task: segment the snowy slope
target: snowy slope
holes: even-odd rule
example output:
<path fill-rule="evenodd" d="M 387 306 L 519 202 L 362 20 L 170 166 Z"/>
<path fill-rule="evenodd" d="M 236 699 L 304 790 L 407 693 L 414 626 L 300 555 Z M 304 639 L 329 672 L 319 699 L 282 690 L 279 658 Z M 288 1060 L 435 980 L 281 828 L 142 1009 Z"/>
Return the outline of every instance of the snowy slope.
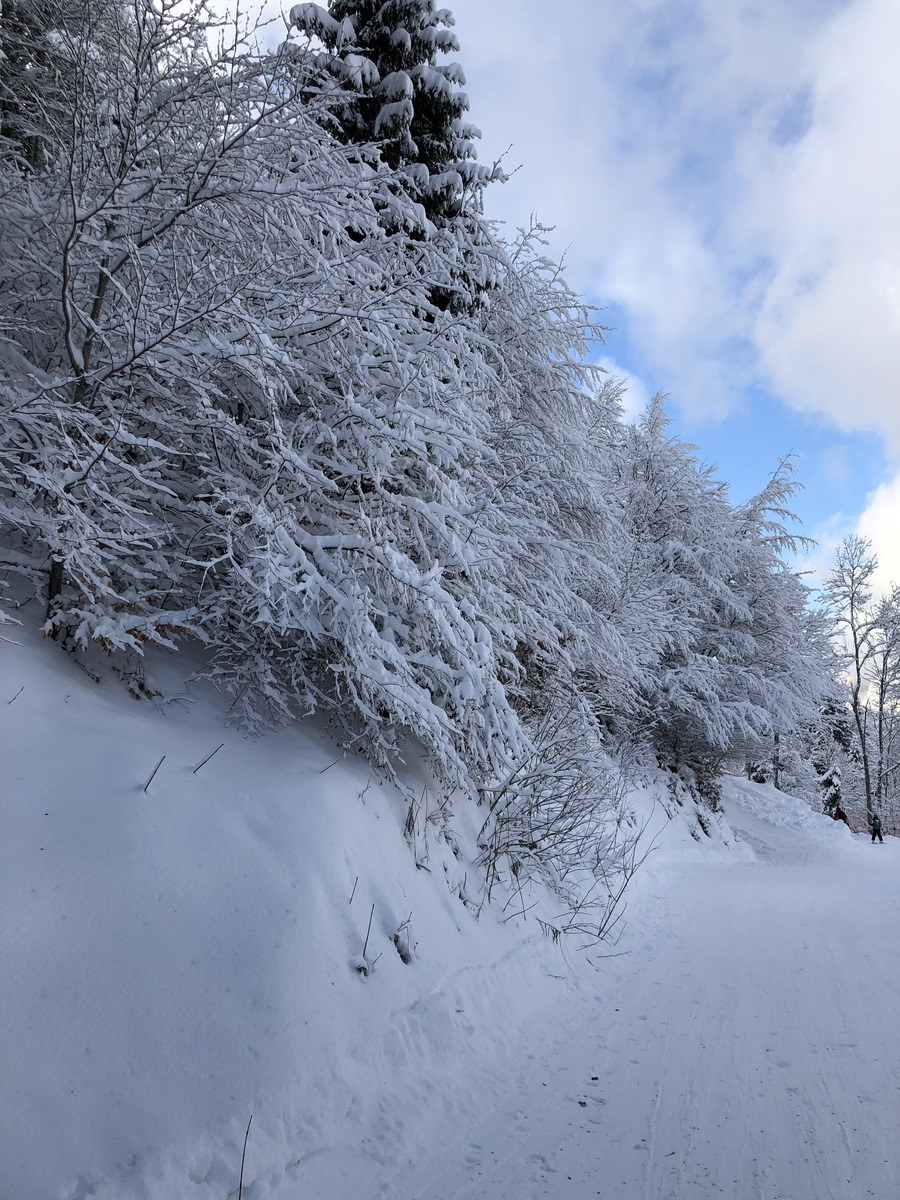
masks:
<path fill-rule="evenodd" d="M 42 1200 L 57 1196 L 224 1197 L 237 1186 L 242 1138 L 252 1112 L 246 1174 L 253 1197 L 272 1194 L 337 1197 L 380 1178 L 390 1181 L 449 1128 L 463 1124 L 500 1063 L 515 1057 L 517 1021 L 557 1001 L 571 985 L 561 954 L 540 932 L 536 917 L 556 915 L 546 899 L 522 919 L 513 915 L 521 902 L 482 913 L 473 827 L 446 805 L 452 840 L 441 837 L 440 798 L 425 776 L 409 775 L 423 801 L 416 818 L 415 858 L 402 833 L 408 810 L 394 789 L 378 784 L 362 761 L 341 758 L 324 727 L 309 726 L 254 742 L 227 728 L 216 696 L 184 689 L 182 656 L 154 656 L 147 681 L 177 703 L 135 701 L 115 678 L 99 684 L 26 626 L 1 645 L 0 744 L 3 760 L 0 1036 L 0 1198 Z M 358 973 L 371 915 L 367 977 Z"/>
<path fill-rule="evenodd" d="M 554 914 L 546 897 L 523 920 L 509 908 L 480 913 L 472 834 L 461 811 L 450 820 L 461 854 L 419 812 L 415 858 L 402 835 L 406 807 L 359 762 L 338 758 L 325 729 L 309 727 L 253 743 L 226 728 L 214 697 L 187 705 L 134 702 L 117 682 L 96 683 L 25 628 L 0 647 L 0 746 L 3 758 L 0 1038 L 0 1197 L 5 1200 L 233 1198 L 247 1118 L 253 1113 L 244 1180 L 247 1200 L 375 1200 L 496 1200 L 547 1195 L 672 1200 L 719 1195 L 797 1200 L 900 1195 L 900 1180 L 890 1152 L 897 1125 L 900 1049 L 894 1014 L 900 964 L 889 932 L 900 902 L 898 841 L 874 848 L 773 790 L 733 781 L 726 792 L 727 818 L 705 839 L 687 809 L 668 822 L 648 791 L 632 801 L 661 831 L 657 849 L 634 884 L 618 956 L 603 959 L 552 946 L 535 921 Z M 169 694 L 178 691 L 179 657 L 155 659 L 150 680 Z M 411 963 L 403 962 L 392 939 L 410 915 Z M 367 977 L 357 971 L 373 904 Z M 426 806 L 434 815 L 439 799 L 422 778 Z M 194 768 L 222 741 L 225 746 L 194 775 Z M 145 794 L 143 787 L 162 754 L 166 758 Z"/>

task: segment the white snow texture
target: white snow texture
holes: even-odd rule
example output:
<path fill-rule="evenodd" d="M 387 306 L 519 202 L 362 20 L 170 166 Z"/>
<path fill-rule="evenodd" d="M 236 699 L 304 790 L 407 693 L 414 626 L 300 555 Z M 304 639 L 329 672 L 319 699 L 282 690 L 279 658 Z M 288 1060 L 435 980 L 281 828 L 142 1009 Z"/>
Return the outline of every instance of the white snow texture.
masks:
<path fill-rule="evenodd" d="M 466 813 L 452 819 L 460 858 L 434 822 L 418 823 L 414 855 L 402 834 L 406 811 L 353 757 L 339 758 L 321 727 L 308 725 L 254 743 L 226 730 L 215 701 L 200 694 L 187 713 L 131 701 L 114 681 L 99 685 L 26 628 L 3 647 L 2 747 L 4 771 L 0 1019 L 0 1193 L 5 1199 L 208 1200 L 237 1196 L 243 1137 L 252 1112 L 242 1187 L 247 1200 L 499 1200 L 540 1196 L 681 1200 L 712 1196 L 829 1200 L 900 1195 L 896 1141 L 900 1044 L 895 1014 L 900 962 L 889 927 L 900 901 L 897 838 L 877 847 L 767 786 L 728 781 L 723 819 L 705 837 L 685 807 L 669 818 L 651 789 L 631 795 L 632 808 L 658 832 L 657 848 L 633 885 L 625 930 L 612 958 L 552 945 L 536 921 L 554 915 L 549 896 L 519 917 L 517 902 L 478 913 L 479 881 Z M 175 657 L 153 659 L 152 681 L 171 691 Z"/>

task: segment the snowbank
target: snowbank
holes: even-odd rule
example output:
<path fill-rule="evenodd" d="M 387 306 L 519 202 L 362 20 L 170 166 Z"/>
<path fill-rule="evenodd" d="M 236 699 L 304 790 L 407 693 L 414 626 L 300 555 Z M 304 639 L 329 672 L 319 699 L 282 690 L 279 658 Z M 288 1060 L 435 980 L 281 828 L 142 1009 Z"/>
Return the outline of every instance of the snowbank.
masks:
<path fill-rule="evenodd" d="M 807 803 L 777 790 L 770 784 L 756 784 L 737 777 L 730 777 L 724 782 L 723 797 L 727 820 L 740 842 L 751 849 L 756 859 L 765 862 L 802 861 L 811 862 L 842 853 L 853 853 L 858 841 L 846 825 L 811 809 Z"/>
<path fill-rule="evenodd" d="M 537 918 L 555 916 L 548 898 L 519 918 L 520 899 L 482 912 L 473 830 L 465 812 L 453 814 L 420 771 L 414 855 L 404 835 L 407 807 L 359 761 L 339 755 L 325 727 L 309 725 L 255 742 L 226 727 L 217 697 L 185 689 L 180 656 L 153 658 L 147 684 L 178 700 L 135 701 L 115 678 L 98 685 L 72 660 L 25 628 L 1 648 L 3 685 L 0 733 L 7 785 L 2 812 L 2 916 L 0 1187 L 4 1200 L 44 1200 L 53 1196 L 225 1197 L 237 1184 L 243 1134 L 253 1113 L 244 1181 L 262 1192 L 292 1191 L 301 1170 L 305 1198 L 346 1196 L 355 1181 L 423 1153 L 428 1140 L 458 1121 L 501 1063 L 516 1057 L 516 1028 L 527 1015 L 555 1002 L 573 983 L 560 952 L 540 931 Z"/>
<path fill-rule="evenodd" d="M 622 982 L 616 964 L 552 944 L 538 924 L 555 916 L 552 898 L 532 893 L 483 910 L 472 814 L 440 796 L 416 763 L 409 766 L 418 796 L 412 848 L 403 833 L 409 813 L 396 791 L 376 780 L 363 762 L 338 754 L 325 726 L 312 724 L 255 742 L 226 727 L 217 696 L 185 687 L 183 656 L 153 657 L 146 684 L 164 695 L 137 702 L 115 678 L 98 684 L 77 664 L 25 627 L 3 646 L 0 727 L 4 775 L 0 926 L 4 971 L 0 1002 L 0 1190 L 5 1200 L 97 1199 L 224 1200 L 237 1186 L 243 1136 L 252 1113 L 244 1180 L 248 1200 L 297 1196 L 317 1200 L 396 1194 L 396 1180 L 422 1178 L 450 1133 L 466 1128 L 548 1042 L 563 1013 L 582 1013 Z M 617 950 L 642 954 L 679 914 L 670 883 L 689 867 L 766 860 L 781 834 L 806 855 L 854 841 L 849 833 L 778 792 L 733 780 L 726 790 L 727 818 L 705 818 L 650 783 L 631 797 L 632 810 L 657 846 L 632 886 L 628 929 Z"/>

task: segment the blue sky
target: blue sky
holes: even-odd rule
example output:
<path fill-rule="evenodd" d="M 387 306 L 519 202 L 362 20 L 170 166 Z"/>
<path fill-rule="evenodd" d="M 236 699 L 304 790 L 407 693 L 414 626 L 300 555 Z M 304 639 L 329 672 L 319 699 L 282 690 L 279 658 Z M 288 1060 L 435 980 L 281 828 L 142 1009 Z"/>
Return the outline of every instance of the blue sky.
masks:
<path fill-rule="evenodd" d="M 520 167 L 507 184 L 489 189 L 488 213 L 516 227 L 534 215 L 554 228 L 550 249 L 566 255 L 570 282 L 602 309 L 602 322 L 613 327 L 599 356 L 607 367 L 629 377 L 635 405 L 658 389 L 669 393 L 674 429 L 718 465 L 738 501 L 764 484 L 779 457 L 793 450 L 805 490 L 795 501 L 806 532 L 822 542 L 810 565 L 820 569 L 840 536 L 857 530 L 872 538 L 888 578 L 900 580 L 900 156 L 900 3 L 885 0 L 558 0 L 451 0 L 474 120 L 483 132 L 480 156 Z"/>

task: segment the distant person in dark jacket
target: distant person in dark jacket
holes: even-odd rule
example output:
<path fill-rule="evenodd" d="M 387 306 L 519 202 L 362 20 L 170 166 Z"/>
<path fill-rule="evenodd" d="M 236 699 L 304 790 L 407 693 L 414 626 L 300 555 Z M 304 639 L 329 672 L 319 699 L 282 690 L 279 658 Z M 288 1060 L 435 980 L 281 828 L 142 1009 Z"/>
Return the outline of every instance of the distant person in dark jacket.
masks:
<path fill-rule="evenodd" d="M 849 821 L 846 814 L 839 804 L 834 807 L 833 818 L 836 821 L 842 821 L 849 827 Z"/>
<path fill-rule="evenodd" d="M 877 836 L 878 841 L 883 844 L 882 827 L 882 822 L 880 817 L 877 813 L 873 812 L 871 819 L 871 839 L 873 844 Z"/>

